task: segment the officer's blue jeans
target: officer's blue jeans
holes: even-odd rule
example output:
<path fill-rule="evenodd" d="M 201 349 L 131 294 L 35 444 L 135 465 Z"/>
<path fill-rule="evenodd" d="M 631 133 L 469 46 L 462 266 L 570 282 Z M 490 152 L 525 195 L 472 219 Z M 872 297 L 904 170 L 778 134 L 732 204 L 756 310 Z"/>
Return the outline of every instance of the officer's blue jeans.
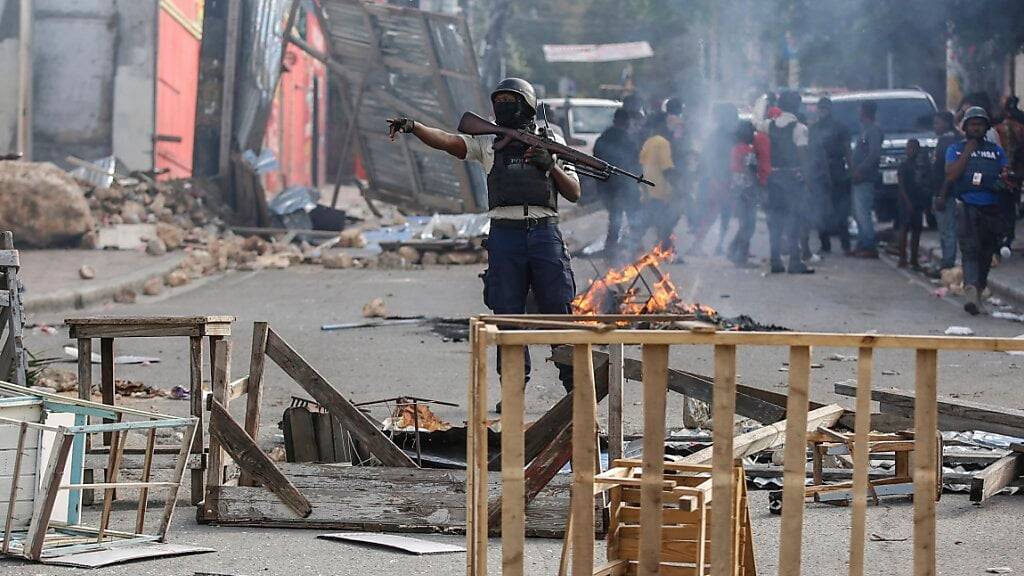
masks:
<path fill-rule="evenodd" d="M 531 290 L 540 314 L 571 314 L 571 302 L 576 290 L 569 255 L 557 225 L 551 224 L 525 229 L 497 227 L 492 225 L 487 243 L 488 253 L 488 269 L 485 282 L 485 304 L 496 314 L 522 314 L 526 312 L 527 295 Z M 571 389 L 571 370 L 560 369 L 560 377 L 566 390 Z M 525 352 L 525 374 L 529 377 L 531 366 L 529 351 Z"/>
<path fill-rule="evenodd" d="M 946 209 L 942 211 L 935 210 L 935 214 L 938 220 L 940 237 L 940 245 L 942 254 L 940 268 L 945 269 L 954 267 L 956 263 L 957 249 L 957 212 L 955 204 L 955 200 L 950 199 L 947 203 Z"/>
<path fill-rule="evenodd" d="M 858 250 L 871 251 L 876 251 L 875 231 L 872 214 L 875 192 L 875 186 L 873 182 L 861 182 L 852 185 L 853 216 L 857 224 L 858 231 L 857 246 Z"/>

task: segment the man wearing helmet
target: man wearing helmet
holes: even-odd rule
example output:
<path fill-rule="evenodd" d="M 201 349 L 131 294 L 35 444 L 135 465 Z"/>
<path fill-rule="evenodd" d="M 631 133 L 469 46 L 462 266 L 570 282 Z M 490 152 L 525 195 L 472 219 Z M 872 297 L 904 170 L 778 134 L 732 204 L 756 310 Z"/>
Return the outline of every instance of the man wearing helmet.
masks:
<path fill-rule="evenodd" d="M 497 314 L 523 314 L 526 310 L 527 294 L 532 291 L 541 314 L 569 314 L 575 293 L 575 284 L 568 253 L 558 226 L 558 196 L 574 203 L 580 199 L 581 190 L 578 176 L 571 165 L 564 165 L 543 148 L 529 147 L 514 140 L 499 150 L 492 149 L 493 138 L 453 134 L 407 118 L 388 119 L 390 137 L 394 139 L 398 133 L 412 134 L 428 146 L 444 151 L 461 160 L 479 162 L 487 172 L 488 206 L 491 224 L 488 242 L 488 269 L 484 277 L 484 303 Z M 496 123 L 501 126 L 540 133 L 535 121 L 538 104 L 534 89 L 529 82 L 515 77 L 501 80 L 491 96 Z M 563 370 L 560 377 L 566 390 L 571 390 L 571 371 Z M 564 140 L 555 132 L 546 136 L 564 145 Z M 526 374 L 529 379 L 530 357 L 526 353 Z"/>
<path fill-rule="evenodd" d="M 998 249 L 1003 236 L 1006 219 L 1001 210 L 1000 194 L 1005 193 L 1005 183 L 1008 161 L 1004 151 L 999 145 L 986 140 L 986 133 L 991 127 L 989 116 L 983 108 L 974 106 L 966 110 L 961 124 L 966 139 L 949 146 L 946 155 L 946 179 L 936 202 L 938 208 L 943 210 L 951 191 L 956 200 L 958 236 L 962 257 L 966 302 L 963 309 L 974 316 L 984 311 L 983 298 L 993 257 Z"/>

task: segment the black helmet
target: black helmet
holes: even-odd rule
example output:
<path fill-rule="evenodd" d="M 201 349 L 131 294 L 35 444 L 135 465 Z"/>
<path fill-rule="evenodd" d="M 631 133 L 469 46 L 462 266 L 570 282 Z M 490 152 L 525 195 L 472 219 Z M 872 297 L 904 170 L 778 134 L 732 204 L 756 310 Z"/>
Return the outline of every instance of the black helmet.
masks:
<path fill-rule="evenodd" d="M 961 130 L 966 129 L 966 124 L 969 120 L 979 118 L 984 119 L 987 125 L 991 126 L 991 120 L 984 108 L 977 106 L 971 106 L 964 113 L 961 123 Z"/>
<path fill-rule="evenodd" d="M 533 87 L 530 83 L 523 79 L 510 77 L 500 81 L 491 95 L 492 102 L 497 94 L 505 92 L 516 94 L 522 98 L 531 110 L 532 115 L 535 115 L 537 110 L 537 99 L 535 91 Z"/>

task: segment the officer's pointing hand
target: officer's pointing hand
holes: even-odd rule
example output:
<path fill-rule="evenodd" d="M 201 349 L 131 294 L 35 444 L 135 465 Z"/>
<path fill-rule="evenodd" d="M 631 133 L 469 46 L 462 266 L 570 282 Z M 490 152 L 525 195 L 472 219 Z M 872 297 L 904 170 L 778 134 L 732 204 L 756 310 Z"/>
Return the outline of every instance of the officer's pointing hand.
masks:
<path fill-rule="evenodd" d="M 542 171 L 546 172 L 550 170 L 554 164 L 554 159 L 549 150 L 539 147 L 529 147 L 524 154 L 525 161 Z"/>
<path fill-rule="evenodd" d="M 393 141 L 399 132 L 404 133 L 412 133 L 415 126 L 415 122 L 408 118 L 403 117 L 399 118 L 395 118 L 387 119 L 388 127 L 388 135 Z"/>

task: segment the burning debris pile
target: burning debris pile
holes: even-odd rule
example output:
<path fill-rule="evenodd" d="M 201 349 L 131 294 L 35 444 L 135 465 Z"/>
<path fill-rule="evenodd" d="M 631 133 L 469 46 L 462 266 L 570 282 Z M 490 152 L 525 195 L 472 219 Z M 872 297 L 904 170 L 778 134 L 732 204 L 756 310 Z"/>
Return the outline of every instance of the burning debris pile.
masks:
<path fill-rule="evenodd" d="M 689 303 L 682 300 L 675 284 L 668 273 L 662 270 L 661 265 L 673 260 L 675 251 L 659 244 L 633 262 L 622 267 L 608 270 L 603 276 L 591 281 L 589 288 L 572 301 L 573 314 L 591 316 L 609 314 L 642 315 L 669 314 L 687 316 L 695 320 L 711 323 L 722 329 L 748 331 L 780 331 L 786 329 L 778 326 L 760 324 L 745 314 L 731 319 L 724 317 L 712 307 L 698 303 Z"/>

